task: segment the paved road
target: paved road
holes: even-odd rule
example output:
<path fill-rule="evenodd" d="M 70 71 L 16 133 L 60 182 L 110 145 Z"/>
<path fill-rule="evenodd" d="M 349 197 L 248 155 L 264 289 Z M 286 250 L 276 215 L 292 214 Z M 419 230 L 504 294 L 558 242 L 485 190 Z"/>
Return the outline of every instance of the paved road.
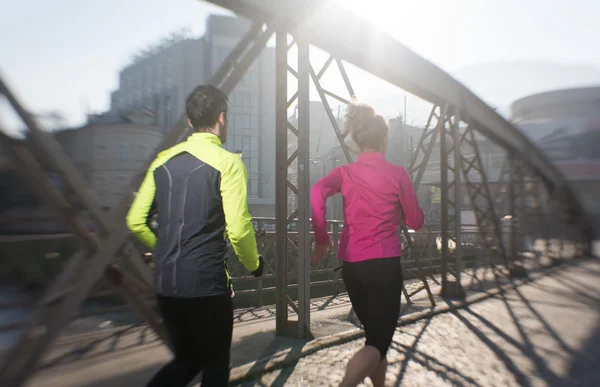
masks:
<path fill-rule="evenodd" d="M 600 259 L 561 270 L 536 281 L 454 313 L 443 314 L 398 330 L 388 357 L 390 365 L 387 376 L 387 384 L 393 386 L 600 386 Z M 301 360 L 294 366 L 263 375 L 261 379 L 245 384 L 251 386 L 316 386 L 339 385 L 348 358 L 364 344 L 361 339 L 343 345 L 322 350 Z"/>

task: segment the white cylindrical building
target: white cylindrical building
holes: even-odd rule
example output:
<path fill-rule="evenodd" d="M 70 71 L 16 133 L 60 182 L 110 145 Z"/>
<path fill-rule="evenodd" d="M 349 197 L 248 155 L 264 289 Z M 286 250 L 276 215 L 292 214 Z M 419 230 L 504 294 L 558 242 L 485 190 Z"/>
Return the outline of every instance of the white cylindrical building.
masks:
<path fill-rule="evenodd" d="M 511 107 L 512 120 L 559 168 L 570 182 L 588 210 L 596 217 L 600 217 L 600 86 L 573 89 L 559 90 L 532 95 L 515 101 Z"/>

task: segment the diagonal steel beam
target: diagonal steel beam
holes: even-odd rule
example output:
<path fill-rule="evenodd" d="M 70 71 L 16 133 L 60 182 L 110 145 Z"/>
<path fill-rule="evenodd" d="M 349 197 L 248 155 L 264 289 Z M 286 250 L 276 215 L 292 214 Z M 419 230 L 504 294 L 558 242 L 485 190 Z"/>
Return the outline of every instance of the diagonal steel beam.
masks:
<path fill-rule="evenodd" d="M 460 149 L 464 143 L 468 145 L 472 148 L 474 153 L 471 160 L 464 156 L 462 158 L 461 168 L 465 180 L 470 200 L 476 216 L 476 221 L 482 238 L 485 244 L 489 245 L 486 236 L 487 221 L 493 229 L 494 238 L 496 243 L 492 247 L 498 250 L 503 261 L 507 269 L 509 268 L 501 231 L 499 220 L 496 215 L 494 199 L 492 196 L 491 191 L 479 149 L 473 127 L 468 125 L 461 139 Z M 471 181 L 471 177 L 469 173 L 471 169 L 478 173 L 480 181 L 479 185 L 474 185 Z M 477 202 L 477 197 L 482 197 L 486 202 L 488 206 L 486 212 L 480 209 Z"/>
<path fill-rule="evenodd" d="M 325 111 L 332 126 L 345 157 L 347 162 L 350 163 L 352 162 L 352 157 L 342 135 L 337 121 L 333 114 L 326 96 L 318 78 L 312 66 L 310 66 L 309 71 L 310 71 L 310 75 L 316 88 L 322 103 L 323 103 Z"/>
<path fill-rule="evenodd" d="M 445 123 L 445 122 L 449 107 L 446 105 L 441 108 L 441 112 L 439 118 L 434 114 L 438 106 L 433 106 L 417 147 L 417 152 L 413 155 L 409 169 L 409 174 L 412 176 L 417 169 L 417 175 L 414 179 L 413 183 L 416 190 L 417 190 L 424 175 L 430 158 L 436 143 L 437 138 Z M 418 169 L 414 168 L 420 154 L 419 150 L 423 150 L 424 146 L 424 141 L 429 138 L 428 146 L 418 167 Z M 435 127 L 431 128 L 432 121 L 434 117 L 437 117 L 437 121 Z"/>
<path fill-rule="evenodd" d="M 336 62 L 338 66 L 338 68 L 343 79 L 345 85 L 348 91 L 348 92 L 352 99 L 355 98 L 356 95 L 353 88 L 345 69 L 345 68 L 340 58 L 335 58 Z"/>

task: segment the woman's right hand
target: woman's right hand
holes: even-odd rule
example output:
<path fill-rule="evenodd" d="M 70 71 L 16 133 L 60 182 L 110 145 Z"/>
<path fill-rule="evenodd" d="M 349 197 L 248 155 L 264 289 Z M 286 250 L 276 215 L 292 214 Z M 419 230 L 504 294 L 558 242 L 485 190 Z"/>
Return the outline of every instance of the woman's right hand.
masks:
<path fill-rule="evenodd" d="M 327 245 L 316 246 L 314 251 L 310 259 L 312 264 L 318 264 L 324 257 L 327 252 L 332 246 L 331 242 Z"/>

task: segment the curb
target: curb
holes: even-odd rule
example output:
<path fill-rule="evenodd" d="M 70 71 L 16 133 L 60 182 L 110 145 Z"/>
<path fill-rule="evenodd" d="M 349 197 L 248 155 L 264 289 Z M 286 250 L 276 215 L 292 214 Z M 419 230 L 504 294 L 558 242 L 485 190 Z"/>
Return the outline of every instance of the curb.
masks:
<path fill-rule="evenodd" d="M 353 330 L 318 338 L 305 344 L 297 353 L 292 349 L 281 350 L 271 356 L 231 369 L 229 385 L 234 386 L 253 380 L 262 375 L 295 364 L 302 358 L 310 355 L 320 350 L 350 342 L 364 337 L 364 331 L 358 328 Z M 510 282 L 484 292 L 472 295 L 461 301 L 452 301 L 448 300 L 443 304 L 431 309 L 415 312 L 400 318 L 397 326 L 399 327 L 413 324 L 421 320 L 445 313 L 454 311 L 502 294 L 511 289 L 534 281 L 566 266 L 560 265 L 547 268 L 542 271 L 530 274 L 528 278 L 520 279 L 514 279 Z"/>

